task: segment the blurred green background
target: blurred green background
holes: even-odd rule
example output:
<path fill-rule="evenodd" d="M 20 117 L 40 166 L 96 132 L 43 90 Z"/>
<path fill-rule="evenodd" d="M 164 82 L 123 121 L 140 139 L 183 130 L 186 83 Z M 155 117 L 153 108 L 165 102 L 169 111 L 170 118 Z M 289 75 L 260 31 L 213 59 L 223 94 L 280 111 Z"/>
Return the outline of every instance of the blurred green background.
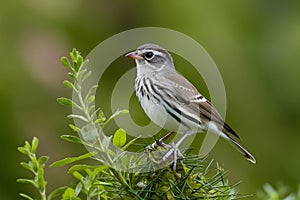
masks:
<path fill-rule="evenodd" d="M 242 181 L 238 188 L 242 194 L 254 194 L 266 182 L 275 183 L 282 181 L 293 189 L 297 188 L 300 181 L 300 114 L 300 1 L 261 1 L 255 0 L 201 1 L 197 0 L 185 1 L 95 1 L 85 1 L 75 0 L 71 1 L 49 0 L 37 1 L 17 0 L 2 2 L 0 8 L 0 57 L 1 61 L 0 82 L 0 130 L 1 166 L 0 199 L 21 199 L 17 193 L 32 190 L 31 186 L 25 186 L 15 182 L 16 178 L 30 175 L 18 165 L 23 158 L 16 150 L 17 146 L 23 145 L 25 140 L 31 140 L 34 135 L 40 139 L 40 153 L 51 156 L 50 162 L 68 155 L 77 155 L 84 150 L 76 145 L 72 145 L 59 139 L 60 134 L 72 132 L 67 125 L 70 121 L 64 118 L 71 109 L 56 104 L 56 98 L 62 96 L 70 96 L 70 92 L 62 84 L 67 72 L 60 63 L 60 57 L 66 55 L 74 47 L 80 50 L 84 56 L 102 41 L 116 33 L 136 27 L 151 26 L 170 28 L 186 34 L 198 41 L 209 53 L 217 65 L 223 77 L 228 99 L 227 121 L 241 134 L 244 143 L 257 158 L 257 165 L 252 165 L 223 140 L 219 140 L 210 156 L 220 163 L 229 171 L 230 182 Z M 47 168 L 46 175 L 50 189 L 73 181 L 65 173 L 66 168 Z M 134 66 L 133 62 L 121 57 L 119 63 L 125 63 L 129 66 Z"/>

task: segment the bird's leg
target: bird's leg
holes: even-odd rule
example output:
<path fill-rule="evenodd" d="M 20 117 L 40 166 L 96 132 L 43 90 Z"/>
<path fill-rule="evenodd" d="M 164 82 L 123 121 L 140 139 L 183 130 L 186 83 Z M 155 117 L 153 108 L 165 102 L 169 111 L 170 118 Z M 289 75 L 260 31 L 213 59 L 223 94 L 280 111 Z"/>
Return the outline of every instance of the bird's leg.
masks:
<path fill-rule="evenodd" d="M 184 134 L 176 144 L 174 143 L 172 143 L 171 148 L 165 155 L 162 159 L 164 161 L 168 159 L 172 154 L 173 156 L 173 171 L 176 171 L 177 161 L 179 159 L 184 157 L 181 152 L 179 148 L 180 145 L 185 139 L 188 135 L 189 134 Z"/>
<path fill-rule="evenodd" d="M 155 167 L 169 166 L 171 165 L 173 161 L 172 154 L 172 147 L 174 146 L 173 144 L 171 145 L 165 143 L 164 141 L 168 139 L 174 132 L 172 131 L 160 139 L 155 141 L 155 142 L 145 148 L 144 152 L 147 153 L 152 163 L 155 164 L 154 167 L 157 166 Z M 162 147 L 162 150 L 161 148 L 159 149 L 158 147 Z M 165 155 L 168 154 L 167 156 Z"/>
<path fill-rule="evenodd" d="M 160 146 L 166 149 L 170 148 L 171 146 L 163 142 L 166 140 L 173 134 L 174 134 L 174 131 L 172 131 L 170 132 L 166 135 L 160 139 L 156 141 L 150 145 L 149 145 L 145 148 L 145 152 L 151 151 L 155 149 L 157 149 L 158 146 Z"/>
<path fill-rule="evenodd" d="M 180 145 L 185 139 L 189 134 L 188 133 L 184 134 L 176 144 L 173 142 L 170 146 L 169 144 L 165 144 L 164 141 L 171 136 L 174 132 L 169 132 L 168 134 L 159 140 L 150 145 L 146 147 L 145 152 L 150 152 L 160 146 L 168 150 L 159 160 L 158 162 L 158 159 L 150 159 L 157 164 L 160 164 L 173 163 L 173 171 L 176 171 L 177 164 L 177 160 L 184 157 L 181 152 L 179 148 Z"/>

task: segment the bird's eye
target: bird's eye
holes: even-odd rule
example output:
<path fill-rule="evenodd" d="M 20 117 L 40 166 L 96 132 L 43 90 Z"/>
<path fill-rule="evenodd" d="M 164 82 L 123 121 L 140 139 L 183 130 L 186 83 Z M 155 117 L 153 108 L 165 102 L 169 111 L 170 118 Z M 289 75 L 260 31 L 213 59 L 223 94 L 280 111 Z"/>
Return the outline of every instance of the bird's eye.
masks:
<path fill-rule="evenodd" d="M 154 53 L 150 51 L 151 52 L 147 52 L 144 56 L 145 56 L 145 59 L 150 60 L 154 58 Z"/>

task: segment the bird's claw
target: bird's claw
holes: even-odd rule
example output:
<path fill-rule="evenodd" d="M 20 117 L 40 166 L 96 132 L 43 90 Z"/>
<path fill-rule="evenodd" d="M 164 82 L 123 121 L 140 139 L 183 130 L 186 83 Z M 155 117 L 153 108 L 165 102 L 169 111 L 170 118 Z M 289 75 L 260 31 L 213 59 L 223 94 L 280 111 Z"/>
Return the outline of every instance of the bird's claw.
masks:
<path fill-rule="evenodd" d="M 159 147 L 163 147 L 164 149 L 168 149 L 172 146 L 163 142 L 170 137 L 174 132 L 172 131 L 170 132 L 166 135 L 160 139 L 154 142 L 150 145 L 147 146 L 144 151 L 146 152 L 150 152 L 155 150 Z"/>
<path fill-rule="evenodd" d="M 173 164 L 172 168 L 173 168 L 174 171 L 176 171 L 177 161 L 178 159 L 185 158 L 179 149 L 177 144 L 173 143 L 171 145 L 164 143 L 165 140 L 173 134 L 173 132 L 171 132 L 159 140 L 153 143 L 145 148 L 145 152 L 148 152 L 151 160 L 153 162 L 157 165 L 169 165 Z M 165 150 L 158 151 L 154 151 L 158 149 L 158 147 L 161 147 Z"/>

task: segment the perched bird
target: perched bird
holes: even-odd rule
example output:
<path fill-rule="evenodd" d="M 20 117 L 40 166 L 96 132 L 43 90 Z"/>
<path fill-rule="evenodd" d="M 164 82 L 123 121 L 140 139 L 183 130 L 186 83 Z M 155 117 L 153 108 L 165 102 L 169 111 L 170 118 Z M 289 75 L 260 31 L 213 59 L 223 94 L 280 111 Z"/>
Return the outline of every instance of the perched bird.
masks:
<path fill-rule="evenodd" d="M 137 50 L 127 54 L 126 56 L 135 60 L 137 69 L 137 76 L 135 82 L 135 91 L 141 105 L 148 117 L 159 126 L 171 131 L 175 131 L 183 135 L 177 143 L 173 145 L 174 158 L 173 162 L 176 170 L 177 153 L 181 154 L 179 151 L 179 146 L 188 135 L 198 132 L 203 132 L 209 129 L 221 136 L 231 143 L 235 147 L 252 163 L 256 163 L 255 159 L 235 138 L 240 138 L 236 132 L 226 123 L 213 105 L 202 95 L 198 91 L 185 77 L 176 72 L 172 57 L 166 49 L 154 44 L 144 44 L 137 48 Z"/>

